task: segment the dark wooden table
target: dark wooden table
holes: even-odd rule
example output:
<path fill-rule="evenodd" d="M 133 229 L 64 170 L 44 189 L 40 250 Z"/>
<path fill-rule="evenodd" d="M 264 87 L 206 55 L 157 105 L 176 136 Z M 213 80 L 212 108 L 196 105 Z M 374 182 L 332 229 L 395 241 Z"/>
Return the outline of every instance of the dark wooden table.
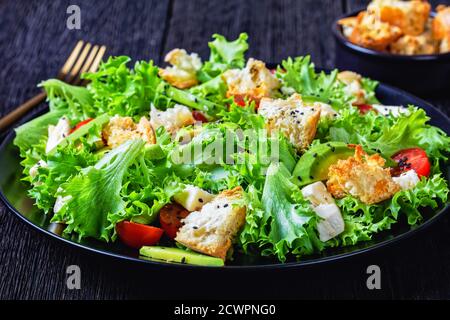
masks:
<path fill-rule="evenodd" d="M 332 68 L 334 63 L 334 45 L 329 26 L 335 18 L 343 13 L 365 5 L 367 1 L 314 0 L 306 1 L 237 1 L 199 1 L 176 0 L 170 1 L 119 0 L 115 1 L 50 1 L 0 0 L 0 116 L 38 92 L 35 85 L 42 80 L 54 76 L 77 40 L 82 39 L 107 45 L 109 55 L 129 55 L 136 59 L 153 59 L 159 64 L 165 52 L 175 47 L 195 51 L 205 58 L 208 54 L 207 42 L 214 32 L 233 38 L 243 31 L 248 32 L 250 45 L 249 56 L 275 63 L 288 56 L 311 54 L 317 66 Z M 85 253 L 51 240 L 28 227 L 0 205 L 0 299 L 117 299 L 140 298 L 318 298 L 392 298 L 423 299 L 450 298 L 450 219 L 446 217 L 419 235 L 389 248 L 321 267 L 300 270 L 235 273 L 214 272 L 202 274 L 142 268 Z M 368 290 L 366 284 L 366 268 L 373 263 L 381 267 L 382 290 Z M 66 268 L 70 265 L 80 265 L 82 275 L 81 290 L 69 290 L 66 286 Z M 81 30 L 66 29 L 67 8 L 71 3 L 81 6 Z M 449 114 L 450 101 L 449 97 L 430 100 Z"/>

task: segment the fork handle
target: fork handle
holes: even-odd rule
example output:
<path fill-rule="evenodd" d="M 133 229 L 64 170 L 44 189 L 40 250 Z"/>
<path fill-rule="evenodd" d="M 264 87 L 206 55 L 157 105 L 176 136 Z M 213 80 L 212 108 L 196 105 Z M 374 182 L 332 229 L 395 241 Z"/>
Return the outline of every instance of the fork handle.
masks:
<path fill-rule="evenodd" d="M 43 101 L 44 101 L 47 95 L 44 91 L 37 95 L 27 101 L 14 110 L 7 114 L 7 115 L 0 119 L 0 132 L 2 132 L 18 120 L 34 107 L 36 106 Z"/>

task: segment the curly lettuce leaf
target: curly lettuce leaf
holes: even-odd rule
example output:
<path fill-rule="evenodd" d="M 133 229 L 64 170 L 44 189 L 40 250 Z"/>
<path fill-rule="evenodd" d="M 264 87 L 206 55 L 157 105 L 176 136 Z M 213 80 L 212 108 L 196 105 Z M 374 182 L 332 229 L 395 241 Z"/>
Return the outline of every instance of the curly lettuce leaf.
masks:
<path fill-rule="evenodd" d="M 300 191 L 290 180 L 290 174 L 283 164 L 272 164 L 267 171 L 266 180 L 262 194 L 261 200 L 253 201 L 250 205 L 249 213 L 247 219 L 248 223 L 240 237 L 244 249 L 253 244 L 250 241 L 255 241 L 257 247 L 262 248 L 262 255 L 276 255 L 280 261 L 285 261 L 289 252 L 295 256 L 300 257 L 304 255 L 312 254 L 316 250 L 320 250 L 323 246 L 318 239 L 315 229 L 317 220 L 316 216 L 309 203 L 302 198 Z"/>
<path fill-rule="evenodd" d="M 210 55 L 209 60 L 204 63 L 198 74 L 198 77 L 201 82 L 209 81 L 222 73 L 228 69 L 236 68 L 240 69 L 245 66 L 245 53 L 248 49 L 248 45 L 247 40 L 249 36 L 245 33 L 241 33 L 237 39 L 233 41 L 228 41 L 224 36 L 217 34 L 213 35 L 213 41 L 208 43 L 210 50 Z"/>
<path fill-rule="evenodd" d="M 125 202 L 120 194 L 125 174 L 131 164 L 142 151 L 144 146 L 144 141 L 140 140 L 131 140 L 109 152 L 93 166 L 90 166 L 84 169 L 80 173 L 61 185 L 61 189 L 57 195 L 62 197 L 68 199 L 65 204 L 55 215 L 52 219 L 52 222 L 62 222 L 68 225 L 63 234 L 68 235 L 73 233 L 77 234 L 79 240 L 86 237 L 90 237 L 106 241 L 111 241 L 114 233 L 114 225 L 108 217 L 111 215 L 122 213 L 125 209 Z"/>
<path fill-rule="evenodd" d="M 333 70 L 329 75 L 324 72 L 316 73 L 314 64 L 311 61 L 310 56 L 290 58 L 282 61 L 281 66 L 278 66 L 276 76 L 281 80 L 284 91 L 294 91 L 300 94 L 305 101 L 317 101 L 329 104 L 338 110 L 350 106 L 354 97 L 347 93 L 344 89 L 344 85 L 337 80 L 338 70 Z"/>

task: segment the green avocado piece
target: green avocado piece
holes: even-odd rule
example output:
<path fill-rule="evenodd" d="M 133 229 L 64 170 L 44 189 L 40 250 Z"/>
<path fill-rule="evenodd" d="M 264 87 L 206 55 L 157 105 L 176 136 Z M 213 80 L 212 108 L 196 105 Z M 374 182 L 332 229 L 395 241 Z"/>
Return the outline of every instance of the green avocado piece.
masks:
<path fill-rule="evenodd" d="M 317 181 L 326 180 L 328 175 L 328 169 L 330 165 L 334 164 L 341 159 L 346 159 L 354 154 L 354 148 L 350 148 L 347 143 L 341 142 L 328 142 L 328 143 L 316 145 L 311 148 L 301 156 L 294 169 L 293 176 L 294 183 L 300 186 L 307 185 Z"/>
<path fill-rule="evenodd" d="M 167 247 L 157 246 L 145 246 L 140 249 L 140 255 L 144 256 L 144 258 L 150 258 L 151 260 L 167 262 L 172 262 L 189 264 L 205 266 L 215 266 L 217 267 L 224 266 L 224 261 L 219 258 L 208 256 L 193 252 L 186 251 L 178 248 Z"/>
<path fill-rule="evenodd" d="M 165 158 L 165 154 L 160 145 L 158 144 L 152 144 L 150 145 L 145 145 L 144 149 L 145 151 L 145 157 L 150 160 L 159 160 Z"/>
<path fill-rule="evenodd" d="M 86 124 L 81 127 L 69 135 L 57 145 L 62 147 L 66 146 L 69 142 L 75 141 L 87 134 L 94 126 L 102 126 L 106 124 L 109 120 L 110 119 L 109 115 L 105 114 L 103 114 Z M 56 147 L 49 151 L 49 154 L 53 153 L 57 148 L 58 147 Z"/>

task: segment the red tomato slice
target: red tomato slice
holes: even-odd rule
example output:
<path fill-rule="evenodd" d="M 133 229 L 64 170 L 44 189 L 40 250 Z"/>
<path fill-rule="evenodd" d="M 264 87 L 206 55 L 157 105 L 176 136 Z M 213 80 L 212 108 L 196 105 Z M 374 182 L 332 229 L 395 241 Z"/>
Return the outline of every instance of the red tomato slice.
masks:
<path fill-rule="evenodd" d="M 187 217 L 191 213 L 179 204 L 167 204 L 161 209 L 159 214 L 160 222 L 161 226 L 169 238 L 174 239 L 179 229 L 182 225 L 181 220 Z"/>
<path fill-rule="evenodd" d="M 116 230 L 120 239 L 127 245 L 133 248 L 140 248 L 147 245 L 154 245 L 159 242 L 160 239 L 163 234 L 163 229 L 155 227 L 136 223 L 128 221 L 121 221 L 116 226 Z"/>
<path fill-rule="evenodd" d="M 358 108 L 361 114 L 365 114 L 369 112 L 370 111 L 376 111 L 371 105 L 365 104 L 361 104 L 357 105 L 353 105 Z"/>
<path fill-rule="evenodd" d="M 202 112 L 195 110 L 192 111 L 193 118 L 197 121 L 204 123 L 208 122 L 207 118 L 204 116 Z"/>
<path fill-rule="evenodd" d="M 416 147 L 402 150 L 393 155 L 392 158 L 394 160 L 398 163 L 398 167 L 392 169 L 392 175 L 399 175 L 402 173 L 412 169 L 415 170 L 419 177 L 423 176 L 428 177 L 430 173 L 431 164 L 426 153 L 423 149 Z"/>
<path fill-rule="evenodd" d="M 70 133 L 72 133 L 93 120 L 92 118 L 89 118 L 85 120 L 80 122 L 72 129 L 71 129 Z"/>
<path fill-rule="evenodd" d="M 234 97 L 234 101 L 238 106 L 245 107 L 246 103 L 243 95 L 235 95 Z"/>

